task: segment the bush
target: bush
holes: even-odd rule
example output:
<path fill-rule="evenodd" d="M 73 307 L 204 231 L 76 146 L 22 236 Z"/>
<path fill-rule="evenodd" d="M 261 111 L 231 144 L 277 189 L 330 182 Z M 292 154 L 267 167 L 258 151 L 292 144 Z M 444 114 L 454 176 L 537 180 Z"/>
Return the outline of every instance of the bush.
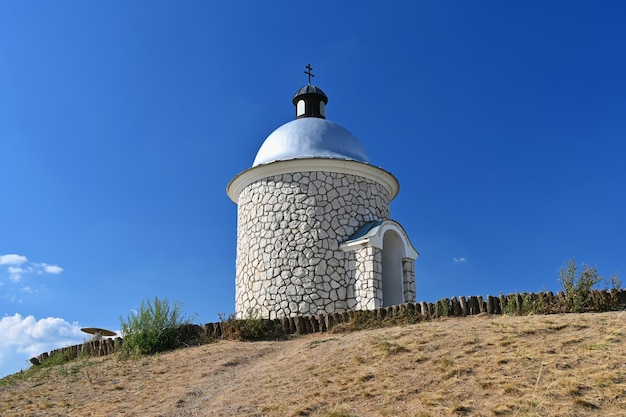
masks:
<path fill-rule="evenodd" d="M 189 323 L 184 318 L 181 310 L 182 306 L 179 302 L 174 302 L 171 306 L 168 300 L 155 297 L 153 302 L 143 300 L 138 311 L 128 316 L 126 320 L 120 318 L 123 336 L 122 355 L 127 356 L 138 354 L 152 354 L 180 347 L 183 343 L 180 330 L 182 326 Z"/>
<path fill-rule="evenodd" d="M 589 306 L 591 295 L 591 291 L 594 286 L 604 281 L 595 267 L 592 267 L 583 263 L 581 264 L 582 270 L 579 275 L 577 273 L 578 269 L 575 264 L 573 257 L 569 262 L 564 264 L 560 269 L 560 276 L 559 281 L 565 296 L 565 301 L 570 312 L 578 313 L 586 311 Z"/>
<path fill-rule="evenodd" d="M 224 339 L 244 341 L 273 340 L 284 338 L 285 335 L 280 326 L 276 325 L 273 321 L 256 318 L 250 315 L 246 318 L 242 319 L 237 319 L 233 316 L 226 318 L 220 316 L 222 331 L 222 335 Z"/>
<path fill-rule="evenodd" d="M 338 323 L 329 331 L 333 333 L 340 333 L 356 331 L 414 324 L 427 320 L 428 316 L 415 311 L 401 310 L 396 314 L 390 314 L 383 317 L 373 310 L 357 310 L 349 313 L 349 321 Z"/>
<path fill-rule="evenodd" d="M 437 315 L 441 317 L 453 315 L 452 312 L 451 301 L 447 298 L 443 298 L 445 299 L 437 300 L 436 305 Z"/>
<path fill-rule="evenodd" d="M 540 298 L 537 294 L 529 293 L 517 293 L 506 296 L 506 304 L 501 308 L 504 315 L 519 315 L 542 314 L 546 313 L 548 311 L 548 307 Z"/>
<path fill-rule="evenodd" d="M 56 352 L 52 354 L 46 359 L 41 362 L 41 365 L 45 367 L 51 367 L 61 365 L 73 361 L 77 357 L 71 353 L 68 349 L 61 349 Z"/>
<path fill-rule="evenodd" d="M 621 290 L 622 284 L 621 280 L 620 280 L 617 271 L 614 275 L 610 276 L 609 282 L 607 284 L 607 289 L 611 290 L 609 289 Z"/>

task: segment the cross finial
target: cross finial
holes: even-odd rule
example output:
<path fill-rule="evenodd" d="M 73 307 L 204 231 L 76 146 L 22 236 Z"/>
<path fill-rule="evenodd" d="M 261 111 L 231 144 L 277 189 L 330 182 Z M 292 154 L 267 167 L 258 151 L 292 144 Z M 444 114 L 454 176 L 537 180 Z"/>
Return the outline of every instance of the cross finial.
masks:
<path fill-rule="evenodd" d="M 309 65 L 311 64 L 307 64 L 306 68 L 308 70 L 303 72 L 308 75 L 308 84 L 311 84 L 311 77 L 313 77 L 316 75 L 312 74 L 313 68 Z"/>

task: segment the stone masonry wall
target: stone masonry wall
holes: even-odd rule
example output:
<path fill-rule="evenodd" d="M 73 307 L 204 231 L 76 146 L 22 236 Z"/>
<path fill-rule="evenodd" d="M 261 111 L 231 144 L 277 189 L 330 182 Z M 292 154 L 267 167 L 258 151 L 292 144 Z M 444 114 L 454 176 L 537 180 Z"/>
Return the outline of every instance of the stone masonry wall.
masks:
<path fill-rule="evenodd" d="M 366 222 L 389 218 L 389 198 L 387 190 L 376 182 L 359 176 L 328 172 L 312 171 L 277 175 L 257 181 L 249 185 L 240 193 L 238 203 L 238 232 L 236 271 L 236 314 L 238 318 L 246 317 L 273 318 L 346 311 L 358 305 L 354 293 L 355 275 L 349 271 L 350 256 L 338 247 Z"/>
<path fill-rule="evenodd" d="M 403 258 L 402 264 L 403 266 L 403 284 L 404 298 L 405 302 L 415 302 L 416 298 L 415 288 L 416 288 L 415 278 L 414 267 L 415 260 L 408 258 Z"/>
<path fill-rule="evenodd" d="M 371 310 L 381 307 L 383 303 L 382 294 L 382 251 L 378 248 L 367 246 L 355 251 L 357 261 L 355 282 L 356 310 Z"/>

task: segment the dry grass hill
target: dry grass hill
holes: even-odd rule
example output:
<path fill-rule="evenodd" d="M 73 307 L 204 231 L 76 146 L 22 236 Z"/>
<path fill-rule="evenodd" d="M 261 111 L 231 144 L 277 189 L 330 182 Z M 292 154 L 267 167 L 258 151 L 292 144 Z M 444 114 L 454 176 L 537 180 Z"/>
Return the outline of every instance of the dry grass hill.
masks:
<path fill-rule="evenodd" d="M 327 417 L 370 416 L 409 417 L 442 416 L 626 416 L 626 312 L 517 316 L 495 316 L 483 315 L 460 318 L 443 318 L 410 325 L 345 333 L 334 332 L 303 336 L 284 341 L 252 342 L 222 341 L 137 359 L 120 360 L 113 356 L 91 359 L 81 358 L 62 365 L 32 369 L 0 380 L 0 416 L 323 416 Z"/>

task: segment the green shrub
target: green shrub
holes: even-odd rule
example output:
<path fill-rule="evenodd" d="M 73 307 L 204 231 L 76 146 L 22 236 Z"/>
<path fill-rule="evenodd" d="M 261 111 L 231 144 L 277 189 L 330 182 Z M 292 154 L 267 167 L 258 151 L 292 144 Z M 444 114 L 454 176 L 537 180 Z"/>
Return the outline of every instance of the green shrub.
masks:
<path fill-rule="evenodd" d="M 506 302 L 502 309 L 504 315 L 520 315 L 543 314 L 547 314 L 553 311 L 553 307 L 550 302 L 550 297 L 544 293 L 516 293 L 500 298 L 505 300 Z"/>
<path fill-rule="evenodd" d="M 345 322 L 335 324 L 330 331 L 334 333 L 350 332 L 354 331 L 384 327 L 383 323 L 383 319 L 376 315 L 376 311 L 367 310 L 353 311 L 349 316 L 349 320 Z"/>
<path fill-rule="evenodd" d="M 565 301 L 570 311 L 575 313 L 584 312 L 589 306 L 592 288 L 604 280 L 597 271 L 597 268 L 581 263 L 582 270 L 579 275 L 574 259 L 572 258 L 560 268 L 560 276 L 559 281 L 565 296 Z"/>
<path fill-rule="evenodd" d="M 42 361 L 41 365 L 47 367 L 51 367 L 61 365 L 76 359 L 76 356 L 73 356 L 70 351 L 65 349 L 62 349 L 51 355 L 48 358 Z"/>
<path fill-rule="evenodd" d="M 339 333 L 396 326 L 408 325 L 418 323 L 427 320 L 428 317 L 415 311 L 401 310 L 396 314 L 390 315 L 386 315 L 383 319 L 376 311 L 368 310 L 359 310 L 351 312 L 348 321 L 336 324 L 329 331 L 333 333 Z"/>
<path fill-rule="evenodd" d="M 506 295 L 506 303 L 503 307 L 503 314 L 512 316 L 519 315 L 523 315 L 522 310 L 523 312 L 523 303 L 524 299 L 521 294 L 517 293 L 513 294 Z"/>
<path fill-rule="evenodd" d="M 609 281 L 607 284 L 607 289 L 611 290 L 609 289 L 621 290 L 622 285 L 622 281 L 620 280 L 617 271 L 614 275 L 610 276 Z"/>
<path fill-rule="evenodd" d="M 222 331 L 222 336 L 224 339 L 244 341 L 273 340 L 283 338 L 285 335 L 280 326 L 275 325 L 274 321 L 255 318 L 251 315 L 244 319 L 237 319 L 233 316 L 226 318 L 220 316 Z"/>
<path fill-rule="evenodd" d="M 443 299 L 436 301 L 436 305 L 437 315 L 441 317 L 446 316 L 450 316 L 452 311 L 451 303 L 450 299 L 446 298 Z"/>
<path fill-rule="evenodd" d="M 138 311 L 128 316 L 126 320 L 120 318 L 123 336 L 122 355 L 127 356 L 138 354 L 152 354 L 180 347 L 183 343 L 180 329 L 185 324 L 190 324 L 185 319 L 181 311 L 182 305 L 178 302 L 174 302 L 171 306 L 168 300 L 155 297 L 153 301 L 142 301 Z"/>

